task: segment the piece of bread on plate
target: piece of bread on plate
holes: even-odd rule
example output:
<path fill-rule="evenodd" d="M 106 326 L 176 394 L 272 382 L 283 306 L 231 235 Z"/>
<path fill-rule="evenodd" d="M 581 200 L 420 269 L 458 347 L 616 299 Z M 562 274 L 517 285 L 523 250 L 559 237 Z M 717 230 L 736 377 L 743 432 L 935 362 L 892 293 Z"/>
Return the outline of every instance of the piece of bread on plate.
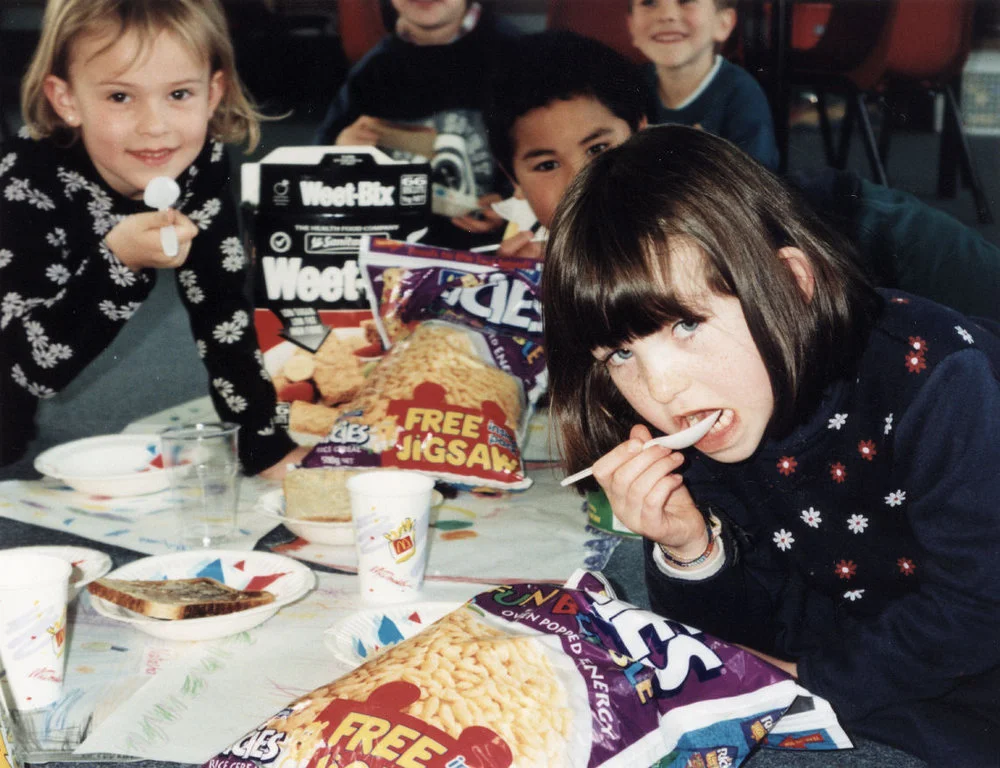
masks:
<path fill-rule="evenodd" d="M 223 615 L 272 603 L 275 599 L 274 594 L 266 591 L 242 591 L 221 583 L 214 579 L 203 577 L 199 578 L 156 580 L 125 580 L 102 578 L 89 583 L 88 589 L 91 594 L 145 616 L 161 619 L 173 620 Z"/>
<path fill-rule="evenodd" d="M 358 473 L 358 470 L 323 468 L 296 468 L 287 472 L 283 482 L 283 489 L 285 497 L 285 517 L 320 522 L 351 522 L 352 516 L 349 495 L 346 484 L 348 478 Z"/>

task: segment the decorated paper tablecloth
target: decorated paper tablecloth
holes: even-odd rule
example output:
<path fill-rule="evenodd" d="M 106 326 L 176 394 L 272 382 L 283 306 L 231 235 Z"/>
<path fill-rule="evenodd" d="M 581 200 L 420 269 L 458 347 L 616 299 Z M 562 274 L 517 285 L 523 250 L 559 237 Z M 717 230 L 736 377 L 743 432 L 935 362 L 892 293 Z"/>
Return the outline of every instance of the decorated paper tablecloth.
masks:
<path fill-rule="evenodd" d="M 0 516 L 78 535 L 101 544 L 113 545 L 152 555 L 163 554 L 184 549 L 177 538 L 178 523 L 175 511 L 176 507 L 169 490 L 142 496 L 110 498 L 83 494 L 51 478 L 34 481 L 17 480 L 0 482 Z M 226 548 L 252 550 L 261 537 L 274 528 L 274 522 L 254 512 L 257 500 L 262 493 L 281 486 L 256 478 L 242 478 L 237 521 L 238 537 L 228 544 Z"/>
<path fill-rule="evenodd" d="M 428 572 L 429 580 L 477 580 L 482 582 L 565 581 L 578 567 L 602 571 L 620 539 L 589 526 L 582 496 L 557 484 L 561 475 L 548 450 L 544 412 L 531 421 L 525 450 L 533 486 L 526 491 L 482 497 L 463 491 L 433 510 Z M 103 544 L 110 544 L 153 555 L 178 550 L 174 507 L 169 491 L 135 497 L 112 498 L 87 496 L 50 479 L 35 481 L 9 481 L 0 483 L 0 515 L 23 522 L 70 532 Z M 242 479 L 238 519 L 239 539 L 227 547 L 248 550 L 276 526 L 273 518 L 254 512 L 262 497 L 280 492 L 280 484 L 255 477 Z M 276 545 L 274 550 L 307 562 L 348 571 L 357 570 L 354 548 L 315 545 L 289 535 L 289 541 Z M 207 396 L 152 415 L 127 426 L 126 432 L 155 433 L 170 425 L 217 419 Z"/>
<path fill-rule="evenodd" d="M 354 576 L 318 573 L 317 589 L 257 627 L 226 638 L 200 642 L 174 642 L 151 637 L 126 624 L 101 616 L 91 607 L 89 594 L 82 593 L 71 615 L 64 695 L 56 707 L 30 716 L 18 715 L 19 756 L 32 762 L 51 760 L 93 762 L 102 754 L 154 760 L 201 763 L 243 735 L 293 699 L 343 674 L 361 662 L 350 663 L 332 650 L 325 631 L 353 617 L 379 611 L 362 603 Z M 430 621 L 484 589 L 482 584 L 429 584 L 410 612 L 418 614 L 428 605 L 435 612 L 428 615 Z"/>
<path fill-rule="evenodd" d="M 562 582 L 577 569 L 603 570 L 620 539 L 589 526 L 587 514 L 581 497 L 558 485 L 558 476 L 550 466 L 529 470 L 534 482 L 530 490 L 493 497 L 461 493 L 432 510 L 427 575 L 430 580 L 460 579 L 507 583 L 549 581 Z M 300 538 L 272 547 L 275 551 L 310 562 L 347 571 L 356 571 L 357 561 L 353 546 L 328 546 L 313 544 Z"/>

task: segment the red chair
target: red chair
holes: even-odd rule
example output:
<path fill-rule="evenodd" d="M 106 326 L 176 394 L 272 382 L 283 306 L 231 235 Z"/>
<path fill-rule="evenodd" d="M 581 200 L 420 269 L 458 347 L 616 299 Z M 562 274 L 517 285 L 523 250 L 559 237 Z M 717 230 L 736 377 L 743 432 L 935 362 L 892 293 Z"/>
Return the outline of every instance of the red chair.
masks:
<path fill-rule="evenodd" d="M 937 193 L 942 197 L 954 197 L 956 172 L 960 172 L 963 182 L 971 189 L 980 222 L 992 223 L 988 202 L 976 173 L 954 90 L 971 47 L 974 0 L 870 0 L 866 1 L 834 4 L 825 35 L 813 49 L 791 54 L 790 73 L 794 83 L 815 86 L 819 97 L 817 104 L 828 156 L 838 168 L 846 167 L 853 124 L 858 123 L 873 175 L 879 183 L 889 184 L 885 168 L 892 133 L 893 111 L 890 105 L 902 95 L 916 91 L 943 94 L 945 101 L 945 122 L 940 143 Z M 834 154 L 831 134 L 822 94 L 824 90 L 839 90 L 847 94 L 847 111 L 841 129 L 839 147 Z M 869 117 L 868 98 L 879 97 L 884 109 L 878 142 Z M 867 13 L 867 21 L 858 17 Z"/>
<path fill-rule="evenodd" d="M 337 28 L 344 54 L 351 66 L 360 59 L 380 40 L 387 34 L 381 0 L 337 0 Z"/>
<path fill-rule="evenodd" d="M 551 29 L 566 29 L 596 39 L 621 53 L 637 63 L 645 63 L 649 60 L 632 43 L 627 24 L 628 0 L 549 0 L 547 6 L 546 28 Z"/>

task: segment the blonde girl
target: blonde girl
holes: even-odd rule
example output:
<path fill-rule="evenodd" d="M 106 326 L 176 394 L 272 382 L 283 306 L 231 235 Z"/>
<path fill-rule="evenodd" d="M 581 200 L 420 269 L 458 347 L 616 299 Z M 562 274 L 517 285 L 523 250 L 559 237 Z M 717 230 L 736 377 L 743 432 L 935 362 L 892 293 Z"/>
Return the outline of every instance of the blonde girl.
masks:
<path fill-rule="evenodd" d="M 210 394 L 221 418 L 241 424 L 240 451 L 245 472 L 275 475 L 303 453 L 274 422 L 275 395 L 256 345 L 251 306 L 244 293 L 247 262 L 241 243 L 224 142 L 257 145 L 260 119 L 237 76 L 224 13 L 217 0 L 50 0 L 45 11 L 40 41 L 22 85 L 23 130 L 0 149 L 0 348 L 5 364 L 0 376 L 0 462 L 9 463 L 24 453 L 33 434 L 37 400 L 55 395 L 107 346 L 151 292 L 158 269 L 172 269 L 209 377 Z M 175 208 L 154 212 L 141 203 L 145 186 L 158 175 L 176 179 L 182 191 Z M 159 228 L 174 225 L 180 245 L 177 256 L 167 256 L 160 245 Z"/>
<path fill-rule="evenodd" d="M 756 650 L 830 702 L 849 730 L 920 756 L 933 765 L 1000 765 L 1000 482 L 995 469 L 1000 461 L 1000 339 L 983 325 L 940 305 L 902 292 L 875 291 L 857 271 L 842 244 L 771 173 L 723 139 L 695 129 L 667 126 L 648 129 L 599 157 L 573 183 L 553 219 L 542 284 L 552 417 L 559 428 L 570 473 L 589 466 L 622 523 L 644 537 L 645 571 L 651 606 L 662 614 Z M 686 452 L 641 446 L 655 434 L 676 432 L 718 411 L 712 430 Z"/>

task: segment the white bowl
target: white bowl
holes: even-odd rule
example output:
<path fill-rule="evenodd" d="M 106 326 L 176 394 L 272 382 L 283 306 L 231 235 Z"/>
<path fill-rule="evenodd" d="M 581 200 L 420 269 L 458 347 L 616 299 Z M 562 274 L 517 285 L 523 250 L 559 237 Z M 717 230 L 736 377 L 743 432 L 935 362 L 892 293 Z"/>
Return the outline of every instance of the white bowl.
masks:
<path fill-rule="evenodd" d="M 275 601 L 269 604 L 218 616 L 173 620 L 156 619 L 139 614 L 91 594 L 91 603 L 97 612 L 108 618 L 124 622 L 147 634 L 169 640 L 191 641 L 215 639 L 243 632 L 260 624 L 273 616 L 281 607 L 299 599 L 315 587 L 317 577 L 308 566 L 285 556 L 257 551 L 205 550 L 181 552 L 137 560 L 108 574 L 108 578 L 128 580 L 152 580 L 209 577 L 238 589 L 264 589 L 275 595 Z"/>
<path fill-rule="evenodd" d="M 75 440 L 52 448 L 39 455 L 34 462 L 35 469 L 42 474 L 54 478 L 79 491 L 92 495 L 112 497 L 145 495 L 163 490 L 167 487 L 167 474 L 157 462 L 160 456 L 160 440 L 157 434 L 115 434 Z"/>
<path fill-rule="evenodd" d="M 285 500 L 283 491 L 279 489 L 264 494 L 258 500 L 254 510 L 259 514 L 284 524 L 288 530 L 310 543 L 333 546 L 353 546 L 355 541 L 353 521 L 343 522 L 311 520 L 298 518 L 290 518 L 285 515 Z M 443 494 L 433 489 L 431 506 L 435 507 L 443 502 Z"/>
<path fill-rule="evenodd" d="M 338 546 L 354 546 L 354 527 L 352 521 L 342 522 L 309 520 L 286 517 L 284 493 L 279 489 L 265 494 L 259 498 L 255 508 L 256 513 L 281 523 L 294 534 L 311 543 Z"/>
<path fill-rule="evenodd" d="M 338 621 L 324 632 L 324 645 L 341 661 L 354 668 L 378 655 L 390 647 L 411 638 L 447 614 L 459 608 L 463 604 L 459 602 L 418 602 L 413 604 L 361 610 L 353 613 Z"/>

